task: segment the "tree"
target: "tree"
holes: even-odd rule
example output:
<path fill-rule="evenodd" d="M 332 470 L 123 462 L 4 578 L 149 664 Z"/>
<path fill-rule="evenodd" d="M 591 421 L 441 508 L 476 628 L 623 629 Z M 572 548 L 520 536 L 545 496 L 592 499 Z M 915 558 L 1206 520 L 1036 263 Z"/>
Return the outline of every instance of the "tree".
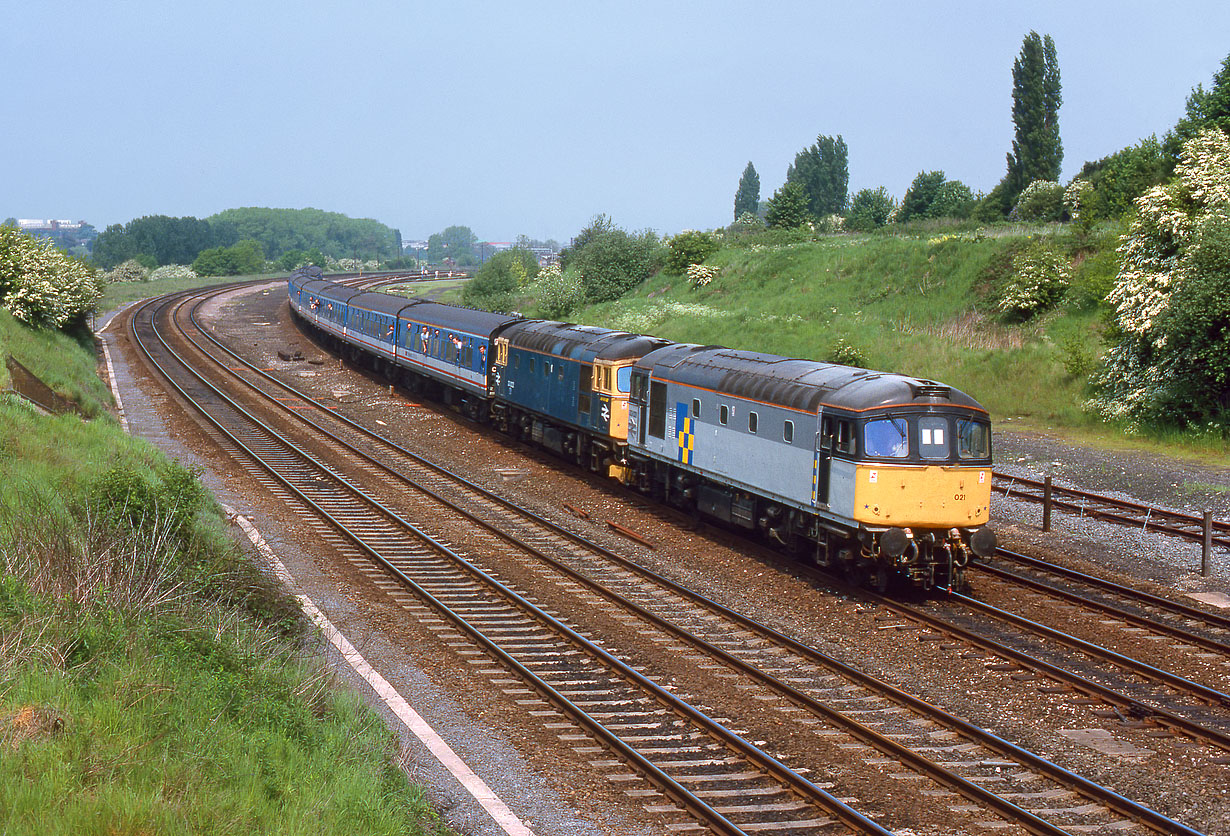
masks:
<path fill-rule="evenodd" d="M 760 179 L 751 161 L 749 161 L 740 179 L 734 200 L 734 217 L 736 221 L 745 211 L 754 215 L 759 211 L 760 195 Z"/>
<path fill-rule="evenodd" d="M 720 248 L 719 242 L 711 235 L 705 232 L 687 230 L 667 240 L 668 247 L 667 264 L 669 271 L 678 274 L 683 274 L 689 266 L 702 263 Z"/>
<path fill-rule="evenodd" d="M 1173 163 L 1155 136 L 1150 136 L 1134 146 L 1130 146 L 1099 160 L 1085 163 L 1077 177 L 1089 183 L 1091 191 L 1081 202 L 1081 220 L 1086 223 L 1121 217 L 1133 208 L 1135 200 L 1151 188 L 1164 182 L 1172 171 Z"/>
<path fill-rule="evenodd" d="M 21 232 L 16 225 L 0 225 L 0 304 L 19 320 L 36 327 L 61 328 L 81 319 L 93 309 L 101 293 L 100 283 L 95 270 L 59 250 L 50 239 L 34 237 Z"/>
<path fill-rule="evenodd" d="M 1041 37 L 1033 30 L 1024 39 L 1021 51 L 1013 66 L 1013 103 L 1012 114 L 1015 130 L 1011 153 L 1008 158 L 1007 189 L 1004 198 L 1006 207 L 1011 207 L 1025 187 L 1036 180 L 1059 181 L 1063 156 L 1058 119 L 1058 111 L 1062 103 L 1060 76 L 1055 45 L 1050 35 Z"/>
<path fill-rule="evenodd" d="M 477 237 L 468 226 L 455 225 L 445 228 L 442 232 L 431 235 L 428 240 L 427 259 L 432 262 L 438 262 L 451 258 L 456 264 L 464 266 L 476 264 L 478 260 L 474 255 L 473 248 L 477 241 Z"/>
<path fill-rule="evenodd" d="M 766 216 L 766 225 L 771 228 L 785 228 L 792 229 L 806 226 L 811 218 L 802 185 L 796 182 L 787 182 L 780 187 L 769 201 Z"/>
<path fill-rule="evenodd" d="M 517 292 L 523 289 L 538 273 L 537 257 L 527 248 L 515 247 L 495 254 L 482 265 L 473 279 L 465 284 L 463 291 L 463 300 L 466 304 L 491 310 L 510 311 L 515 305 Z"/>
<path fill-rule="evenodd" d="M 595 214 L 587 226 L 573 238 L 569 246 L 560 251 L 560 261 L 561 269 L 567 269 L 576 255 L 581 251 L 592 241 L 601 235 L 611 231 L 615 228 L 612 219 L 603 213 Z"/>
<path fill-rule="evenodd" d="M 646 280 L 661 266 L 663 246 L 655 234 L 648 230 L 638 234 L 630 234 L 619 228 L 613 228 L 596 236 L 575 253 L 570 266 L 578 273 L 588 302 L 600 302 L 616 299 Z"/>
<path fill-rule="evenodd" d="M 874 189 L 863 189 L 854 195 L 851 201 L 851 206 L 846 225 L 849 229 L 857 231 L 869 231 L 885 226 L 896 205 L 894 200 L 883 186 Z"/>
<path fill-rule="evenodd" d="M 1223 60 L 1220 70 L 1214 76 L 1211 88 L 1207 92 L 1200 83 L 1192 91 L 1186 102 L 1185 114 L 1166 137 L 1165 148 L 1173 162 L 1177 160 L 1184 143 L 1206 128 L 1213 127 L 1230 134 L 1230 56 Z"/>
<path fill-rule="evenodd" d="M 1211 420 L 1224 426 L 1230 414 L 1230 134 L 1208 127 L 1184 144 L 1173 181 L 1149 190 L 1136 203 L 1137 212 L 1120 247 L 1121 267 L 1108 300 L 1115 308 L 1119 342 L 1109 352 L 1094 381 L 1100 391 L 1094 406 L 1106 417 L 1162 424 L 1200 424 Z"/>
<path fill-rule="evenodd" d="M 808 212 L 817 219 L 830 215 L 844 213 L 848 199 L 848 153 L 846 144 L 841 136 L 833 137 L 819 135 L 815 144 L 797 153 L 794 163 L 787 170 L 786 183 L 798 183 L 802 188 Z"/>

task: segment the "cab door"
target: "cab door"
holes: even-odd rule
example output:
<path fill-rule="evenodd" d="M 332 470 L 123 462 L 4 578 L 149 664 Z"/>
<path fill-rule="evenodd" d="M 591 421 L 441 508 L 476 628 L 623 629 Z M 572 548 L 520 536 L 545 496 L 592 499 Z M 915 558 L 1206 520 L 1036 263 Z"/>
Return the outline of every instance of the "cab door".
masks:
<path fill-rule="evenodd" d="M 827 508 L 829 503 L 829 494 L 831 459 L 834 441 L 833 419 L 823 414 L 822 407 L 818 415 L 817 431 L 815 435 L 815 443 L 813 473 L 813 487 L 812 502 L 813 506 Z"/>

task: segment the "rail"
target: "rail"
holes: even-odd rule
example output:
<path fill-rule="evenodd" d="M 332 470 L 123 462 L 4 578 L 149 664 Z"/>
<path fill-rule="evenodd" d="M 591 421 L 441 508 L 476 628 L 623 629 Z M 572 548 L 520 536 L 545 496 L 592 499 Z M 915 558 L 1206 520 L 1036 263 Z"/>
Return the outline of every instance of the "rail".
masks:
<path fill-rule="evenodd" d="M 1056 485 L 1049 475 L 1042 480 L 993 472 L 992 489 L 1007 496 L 1043 504 L 1043 531 L 1049 531 L 1051 512 L 1056 509 L 1102 521 L 1148 530 L 1203 544 L 1202 573 L 1208 576 L 1211 550 L 1215 545 L 1230 550 L 1230 522 L 1213 519 L 1211 513 L 1207 511 L 1201 516 Z"/>

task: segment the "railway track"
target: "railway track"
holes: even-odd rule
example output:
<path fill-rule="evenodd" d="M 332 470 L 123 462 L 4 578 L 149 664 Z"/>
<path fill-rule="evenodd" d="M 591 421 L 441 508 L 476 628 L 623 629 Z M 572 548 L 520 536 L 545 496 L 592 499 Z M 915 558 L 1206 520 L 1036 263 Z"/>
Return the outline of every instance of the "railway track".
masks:
<path fill-rule="evenodd" d="M 1046 481 L 992 472 L 992 490 L 1008 497 L 1049 505 L 1053 508 L 1075 515 L 1137 528 L 1143 531 L 1153 531 L 1198 543 L 1205 539 L 1205 521 L 1201 516 L 1117 498 L 1069 487 L 1057 486 Z M 1210 545 L 1230 549 L 1230 521 L 1210 520 L 1209 527 Z"/>
<path fill-rule="evenodd" d="M 297 443 L 267 425 L 257 430 L 246 410 L 208 386 L 208 407 L 219 414 L 219 431 L 261 465 L 273 489 L 313 509 L 317 524 L 328 524 L 330 543 L 357 562 L 374 562 L 417 598 L 412 608 L 430 607 L 508 671 L 513 671 L 590 740 L 578 748 L 589 752 L 594 742 L 619 758 L 595 761 L 603 769 L 637 768 L 672 804 L 647 806 L 655 812 L 686 811 L 719 832 L 752 832 L 771 828 L 797 832 L 824 831 L 840 821 L 854 832 L 881 832 L 874 822 L 802 775 L 824 764 L 793 770 L 778 758 L 694 707 L 706 694 L 684 699 L 655 683 L 672 679 L 670 667 L 647 677 L 528 599 L 553 584 L 572 597 L 606 612 L 597 622 L 623 623 L 670 653 L 696 667 L 699 678 L 736 680 L 742 701 L 771 705 L 795 726 L 809 730 L 816 749 L 869 748 L 890 760 L 897 779 L 925 776 L 974 804 L 1033 833 L 1064 833 L 1140 822 L 1159 834 L 1195 832 L 942 711 L 530 515 L 511 517 L 509 504 L 489 495 L 476 502 L 477 487 L 421 463 L 405 465 L 414 458 L 402 449 L 384 451 L 399 462 L 390 469 L 366 454 L 344 468 Z M 410 486 L 483 526 L 484 534 L 429 533 L 409 521 L 436 516 L 420 507 L 397 508 Z M 335 416 L 303 396 L 278 395 L 288 417 L 335 424 Z M 352 426 L 345 429 L 352 457 L 374 440 Z M 445 541 L 458 538 L 481 543 L 481 557 L 459 554 Z M 395 479 L 402 485 L 363 499 L 359 486 Z M 491 538 L 521 551 L 498 558 Z M 261 377 L 250 369 L 239 372 L 248 380 Z M 731 798 L 756 799 L 754 803 L 732 803 Z M 184 393 L 200 389 L 188 381 Z"/>

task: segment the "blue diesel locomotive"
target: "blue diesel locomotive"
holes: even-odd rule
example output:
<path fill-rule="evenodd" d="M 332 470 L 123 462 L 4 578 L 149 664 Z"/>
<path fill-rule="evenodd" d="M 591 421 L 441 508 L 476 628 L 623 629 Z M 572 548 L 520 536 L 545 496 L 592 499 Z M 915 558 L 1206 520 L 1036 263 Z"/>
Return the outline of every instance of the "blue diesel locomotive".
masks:
<path fill-rule="evenodd" d="M 991 488 L 991 432 L 986 411 L 970 396 L 942 384 L 907 376 L 713 346 L 699 346 L 600 328 L 498 314 L 349 288 L 323 280 L 315 267 L 293 273 L 287 285 L 292 311 L 351 361 L 362 361 L 414 392 L 426 392 L 471 417 L 633 487 L 668 504 L 758 534 L 799 556 L 882 590 L 895 578 L 923 589 L 961 587 L 970 555 L 991 556 L 997 541 L 988 525 Z"/>

